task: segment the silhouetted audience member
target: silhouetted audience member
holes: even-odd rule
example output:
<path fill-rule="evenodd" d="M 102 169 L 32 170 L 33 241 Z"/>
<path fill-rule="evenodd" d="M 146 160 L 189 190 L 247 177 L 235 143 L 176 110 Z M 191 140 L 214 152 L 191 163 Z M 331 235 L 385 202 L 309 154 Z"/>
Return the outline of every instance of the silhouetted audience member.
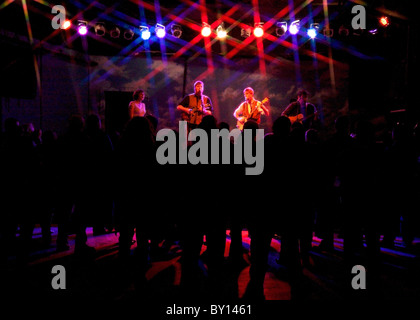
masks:
<path fill-rule="evenodd" d="M 139 288 L 146 284 L 145 274 L 149 264 L 149 241 L 156 229 L 156 220 L 160 218 L 155 211 L 156 202 L 160 193 L 156 183 L 156 156 L 155 143 L 150 123 L 146 117 L 135 117 L 129 121 L 116 150 L 116 159 L 114 176 L 116 225 L 119 232 L 119 255 L 122 262 L 129 262 L 134 233 L 135 232 L 137 246 L 135 250 L 134 259 L 137 271 L 135 283 Z"/>
<path fill-rule="evenodd" d="M 324 167 L 324 156 L 322 148 L 322 144 L 318 130 L 312 128 L 305 131 L 305 141 L 303 158 L 304 164 L 301 170 L 303 174 L 302 187 L 303 192 L 302 196 L 304 205 L 301 224 L 300 247 L 301 257 L 303 265 L 308 267 L 311 266 L 310 257 L 310 252 L 312 248 L 313 235 L 315 230 L 315 223 L 317 212 L 319 212 L 320 206 L 320 199 L 324 196 L 321 191 L 322 189 L 322 185 L 325 184 Z"/>
<path fill-rule="evenodd" d="M 267 191 L 264 186 L 265 169 L 261 175 L 242 176 L 238 182 L 238 187 L 239 194 L 236 198 L 238 211 L 246 225 L 251 240 L 250 245 L 251 265 L 249 271 L 250 280 L 245 293 L 245 298 L 251 300 L 261 300 L 265 299 L 264 290 L 264 280 L 268 265 L 268 256 L 270 248 L 271 240 L 274 234 L 273 224 L 271 220 L 273 213 L 269 210 L 260 210 L 262 202 L 267 200 L 266 195 Z M 264 138 L 258 137 L 257 132 L 259 126 L 257 122 L 249 120 L 244 124 L 242 136 L 244 145 L 250 141 L 246 141 L 247 137 L 247 131 L 251 131 L 252 147 L 253 156 L 257 152 L 256 143 L 265 143 Z"/>
<path fill-rule="evenodd" d="M 227 227 L 229 230 L 229 234 L 230 240 L 228 261 L 232 271 L 235 273 L 242 271 L 239 269 L 246 264 L 243 257 L 244 252 L 243 247 L 243 242 L 242 233 L 246 225 L 246 220 L 238 209 L 236 201 L 232 201 L 232 199 L 237 199 L 243 196 L 239 187 L 233 190 L 230 190 L 224 205 L 227 212 Z M 230 157 L 231 165 L 225 166 L 228 176 L 220 177 L 221 184 L 225 184 L 226 179 L 231 179 L 232 184 L 236 184 L 241 180 L 244 175 L 244 171 L 245 169 L 243 165 L 237 165 L 233 164 L 234 158 L 235 138 L 227 136 L 226 137 L 222 136 L 219 141 L 220 145 L 220 152 L 222 152 L 222 143 L 228 143 L 224 139 L 228 139 L 230 150 Z M 226 130 L 230 133 L 230 127 L 228 123 L 222 121 L 217 124 L 218 130 Z"/>
<path fill-rule="evenodd" d="M 207 163 L 188 164 L 187 175 L 180 181 L 184 195 L 185 205 L 191 209 L 182 211 L 180 219 L 182 242 L 182 271 L 181 284 L 185 294 L 194 296 L 199 288 L 197 286 L 200 275 L 199 262 L 204 236 L 206 237 L 206 249 L 203 258 L 208 268 L 209 286 L 208 295 L 220 294 L 222 289 L 222 281 L 224 256 L 226 240 L 226 215 L 220 211 L 218 206 L 214 199 L 218 199 L 219 203 L 224 203 L 224 195 L 216 192 L 221 180 L 229 171 L 225 171 L 223 165 L 210 165 L 212 155 L 211 144 L 202 146 L 207 149 Z M 211 115 L 205 115 L 196 130 L 204 131 L 210 143 L 211 131 L 217 129 L 216 119 Z M 189 153 L 201 142 L 199 137 L 189 148 Z"/>
<path fill-rule="evenodd" d="M 281 248 L 278 262 L 286 267 L 288 274 L 292 298 L 298 298 L 307 293 L 308 289 L 304 288 L 303 266 L 309 264 L 309 253 L 312 243 L 313 220 L 315 184 L 314 178 L 317 174 L 317 167 L 315 145 L 310 145 L 314 152 L 309 152 L 309 145 L 305 140 L 305 130 L 302 124 L 296 122 L 292 124 L 286 116 L 280 116 L 273 124 L 273 135 L 266 135 L 266 166 L 265 173 L 267 177 L 267 182 L 271 187 L 269 193 L 269 198 L 273 203 L 274 212 L 271 221 L 275 222 L 276 228 L 275 233 L 281 236 Z M 311 138 L 316 138 L 316 132 L 309 131 L 309 135 L 314 134 Z"/>
<path fill-rule="evenodd" d="M 273 123 L 272 132 L 265 135 L 265 168 L 263 174 L 266 183 L 269 188 L 267 193 L 269 203 L 272 203 L 276 209 L 271 212 L 270 219 L 275 226 L 275 234 L 282 235 L 285 230 L 285 219 L 287 207 L 286 204 L 288 199 L 290 172 L 288 168 L 291 164 L 290 162 L 291 142 L 290 138 L 291 126 L 291 122 L 289 118 L 285 116 L 279 116 Z"/>
<path fill-rule="evenodd" d="M 75 253 L 84 255 L 93 253 L 94 248 L 88 246 L 86 233 L 87 221 L 83 213 L 81 204 L 85 195 L 88 191 L 86 187 L 86 159 L 88 144 L 88 140 L 84 130 L 85 126 L 85 120 L 81 115 L 75 114 L 70 117 L 67 131 L 58 138 L 59 160 L 59 188 L 61 191 L 58 196 L 58 203 L 56 209 L 56 219 L 58 227 L 57 244 L 57 250 L 69 250 L 68 235 L 72 233 L 76 233 L 75 246 Z"/>
<path fill-rule="evenodd" d="M 41 143 L 37 146 L 37 150 L 39 157 L 40 166 L 39 179 L 39 185 L 40 193 L 38 210 L 39 216 L 39 222 L 41 226 L 42 234 L 43 246 L 48 248 L 51 243 L 51 227 L 53 215 L 57 204 L 57 198 L 60 192 L 56 187 L 59 183 L 57 172 L 58 172 L 58 149 L 57 134 L 51 130 L 47 130 L 42 133 Z"/>
<path fill-rule="evenodd" d="M 86 124 L 84 132 L 87 140 L 85 173 L 84 182 L 84 188 L 86 188 L 86 193 L 83 194 L 80 202 L 81 210 L 87 221 L 93 228 L 93 235 L 100 235 L 113 230 L 113 205 L 111 189 L 111 163 L 113 152 L 113 145 L 108 135 L 102 130 L 101 121 L 98 115 L 92 114 L 86 118 Z"/>
<path fill-rule="evenodd" d="M 344 151 L 339 161 L 338 176 L 341 186 L 341 194 L 343 206 L 344 257 L 347 268 L 345 271 L 347 276 L 351 277 L 351 268 L 356 265 L 363 265 L 367 271 L 367 279 L 371 292 L 376 292 L 379 274 L 379 231 L 378 222 L 381 218 L 381 212 L 377 210 L 383 196 L 381 183 L 384 172 L 384 151 L 383 146 L 376 143 L 374 127 L 370 121 L 362 119 L 356 123 L 356 131 L 355 142 L 353 146 Z M 364 239 L 367 246 L 364 250 Z M 351 280 L 348 289 L 350 289 Z"/>
<path fill-rule="evenodd" d="M 2 168 L 9 168 L 3 171 L 2 175 L 2 179 L 4 186 L 2 190 L 3 194 L 2 209 L 2 222 L 0 226 L 0 252 L 3 262 L 7 261 L 8 256 L 15 253 L 17 244 L 16 235 L 19 222 L 18 217 L 18 210 L 17 205 L 20 201 L 21 171 L 22 141 L 22 134 L 20 124 L 17 118 L 7 118 L 4 123 L 4 132 L 2 133 L 1 148 L 1 157 L 0 159 Z"/>
<path fill-rule="evenodd" d="M 418 214 L 412 209 L 416 207 L 416 201 L 418 189 L 416 181 L 417 165 L 417 155 L 412 131 L 404 124 L 397 124 L 393 127 L 392 134 L 392 145 L 387 149 L 388 169 L 387 194 L 384 211 L 386 215 L 383 220 L 385 219 L 383 245 L 389 247 L 393 247 L 396 236 L 399 235 L 400 223 L 401 220 L 401 234 L 406 247 L 411 248 L 414 239 L 416 222 L 415 217 Z"/>
<path fill-rule="evenodd" d="M 34 141 L 32 135 L 23 132 L 17 119 L 9 118 L 5 122 L 5 131 L 2 148 L 2 154 L 3 168 L 7 168 L 2 178 L 6 185 L 5 192 L 5 238 L 11 241 L 11 247 L 15 244 L 17 258 L 20 263 L 25 263 L 31 250 L 33 229 L 35 217 L 32 210 L 38 199 L 38 189 L 36 185 L 38 178 L 39 164 Z M 18 231 L 19 237 L 15 239 L 10 238 L 16 236 Z"/>
<path fill-rule="evenodd" d="M 335 131 L 332 136 L 325 141 L 322 146 L 322 153 L 323 155 L 321 172 L 323 173 L 321 178 L 320 189 L 321 196 L 319 198 L 319 203 L 316 220 L 315 233 L 322 239 L 318 249 L 323 250 L 330 251 L 334 250 L 334 231 L 341 226 L 341 213 L 340 196 L 341 198 L 340 186 L 337 180 L 337 171 L 338 159 L 340 159 L 345 151 L 352 147 L 354 140 L 350 135 L 350 118 L 346 115 L 342 115 L 337 117 L 334 123 Z"/>

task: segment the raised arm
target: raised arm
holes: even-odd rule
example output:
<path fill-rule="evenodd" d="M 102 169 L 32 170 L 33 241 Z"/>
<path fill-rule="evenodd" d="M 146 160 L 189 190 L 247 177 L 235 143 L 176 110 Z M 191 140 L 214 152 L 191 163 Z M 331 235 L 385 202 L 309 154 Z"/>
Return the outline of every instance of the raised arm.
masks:
<path fill-rule="evenodd" d="M 206 115 L 212 115 L 213 113 L 213 108 L 212 103 L 209 97 L 207 96 L 205 96 L 204 100 L 205 102 L 203 108 L 203 114 Z"/>
<path fill-rule="evenodd" d="M 289 104 L 286 108 L 281 114 L 283 116 L 290 116 L 290 114 L 292 110 L 295 106 L 295 102 L 293 102 Z"/>
<path fill-rule="evenodd" d="M 261 103 L 261 107 L 264 112 L 265 115 L 268 116 L 269 116 L 270 112 L 269 114 L 269 109 L 265 106 L 265 102 L 266 103 L 269 101 L 268 98 L 265 98 Z"/>
<path fill-rule="evenodd" d="M 243 103 L 241 103 L 237 109 L 236 108 L 233 114 L 234 117 L 239 120 L 242 116 L 243 111 L 242 110 Z"/>

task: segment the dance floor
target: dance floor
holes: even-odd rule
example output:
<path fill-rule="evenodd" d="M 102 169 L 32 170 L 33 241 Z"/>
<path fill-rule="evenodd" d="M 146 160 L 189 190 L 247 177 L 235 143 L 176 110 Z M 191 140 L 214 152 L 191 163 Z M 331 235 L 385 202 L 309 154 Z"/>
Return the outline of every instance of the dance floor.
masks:
<path fill-rule="evenodd" d="M 177 241 L 173 241 L 166 250 L 159 250 L 150 253 L 150 265 L 146 274 L 147 282 L 146 287 L 139 291 L 135 286 L 136 271 L 132 264 L 122 266 L 118 258 L 118 235 L 111 233 L 94 236 L 91 228 L 87 228 L 88 244 L 97 250 L 90 257 L 80 257 L 74 254 L 74 234 L 69 237 L 70 250 L 57 253 L 55 242 L 58 229 L 53 225 L 51 229 L 53 240 L 49 248 L 41 248 L 41 228 L 35 228 L 33 238 L 34 245 L 28 263 L 20 265 L 13 256 L 9 257 L 6 266 L 2 266 L 2 290 L 11 301 L 30 301 L 38 300 L 47 303 L 70 301 L 74 303 L 87 301 L 105 306 L 110 303 L 121 302 L 151 301 L 170 306 L 175 302 L 189 303 L 183 297 L 180 288 L 182 250 Z M 401 239 L 397 238 L 393 248 L 381 248 L 381 272 L 380 276 L 381 286 L 380 296 L 376 297 L 386 300 L 419 301 L 420 297 L 419 275 L 420 265 L 418 250 L 420 239 L 416 238 L 414 249 L 408 250 L 402 246 Z M 320 239 L 313 237 L 313 249 L 310 255 L 310 264 L 304 268 L 304 286 L 306 294 L 303 299 L 307 301 L 343 301 L 348 298 L 344 291 L 345 283 L 343 256 L 343 240 L 336 233 L 333 252 L 328 252 L 317 249 Z M 286 270 L 281 263 L 281 239 L 274 237 L 271 244 L 268 270 L 265 277 L 264 292 L 266 301 L 286 301 L 291 299 L 291 289 Z M 242 301 L 249 281 L 250 255 L 250 239 L 247 231 L 243 229 L 243 262 L 238 270 L 232 270 L 226 257 L 226 262 L 224 288 L 220 288 L 220 297 L 238 303 Z M 207 271 L 206 260 L 206 246 L 204 240 L 199 264 L 201 276 L 197 283 L 197 290 L 191 294 L 201 302 L 212 301 L 213 297 L 208 296 L 206 290 Z M 52 288 L 53 278 L 59 274 L 52 271 L 55 265 L 61 265 L 65 269 L 63 289 Z M 229 254 L 230 237 L 228 229 L 225 256 Z M 132 251 L 137 246 L 133 240 Z M 362 298 L 371 299 L 370 295 Z"/>

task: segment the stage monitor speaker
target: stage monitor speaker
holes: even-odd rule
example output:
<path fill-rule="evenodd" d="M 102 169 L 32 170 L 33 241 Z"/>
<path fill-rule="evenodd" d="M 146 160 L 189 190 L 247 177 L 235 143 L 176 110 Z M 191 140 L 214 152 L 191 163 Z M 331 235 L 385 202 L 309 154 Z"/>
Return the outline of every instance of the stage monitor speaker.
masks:
<path fill-rule="evenodd" d="M 381 61 L 375 61 L 358 59 L 351 62 L 350 64 L 349 77 L 349 107 L 354 110 L 361 109 L 378 112 L 378 111 L 387 112 L 389 101 L 388 96 L 389 81 L 390 81 L 387 67 L 385 63 Z"/>
<path fill-rule="evenodd" d="M 0 96 L 9 98 L 28 99 L 35 99 L 37 90 L 34 61 L 34 56 L 32 52 L 29 48 L 19 46 L 7 43 L 2 50 L 2 57 L 0 60 Z"/>
<path fill-rule="evenodd" d="M 105 91 L 105 128 L 107 132 L 117 132 L 122 133 L 129 119 L 128 108 L 129 102 L 133 100 L 133 92 L 115 91 Z"/>

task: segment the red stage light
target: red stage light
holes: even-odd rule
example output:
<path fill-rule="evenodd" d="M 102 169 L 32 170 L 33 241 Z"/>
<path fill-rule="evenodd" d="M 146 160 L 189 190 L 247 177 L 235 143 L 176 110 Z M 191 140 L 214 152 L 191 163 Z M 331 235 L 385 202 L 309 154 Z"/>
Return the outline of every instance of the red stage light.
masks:
<path fill-rule="evenodd" d="M 62 30 L 63 29 L 65 29 L 66 30 L 70 28 L 71 26 L 71 21 L 69 20 L 65 20 L 63 24 Z"/>
<path fill-rule="evenodd" d="M 380 16 L 379 22 L 381 26 L 386 27 L 390 24 L 389 19 L 387 16 L 382 16 L 381 18 Z"/>

